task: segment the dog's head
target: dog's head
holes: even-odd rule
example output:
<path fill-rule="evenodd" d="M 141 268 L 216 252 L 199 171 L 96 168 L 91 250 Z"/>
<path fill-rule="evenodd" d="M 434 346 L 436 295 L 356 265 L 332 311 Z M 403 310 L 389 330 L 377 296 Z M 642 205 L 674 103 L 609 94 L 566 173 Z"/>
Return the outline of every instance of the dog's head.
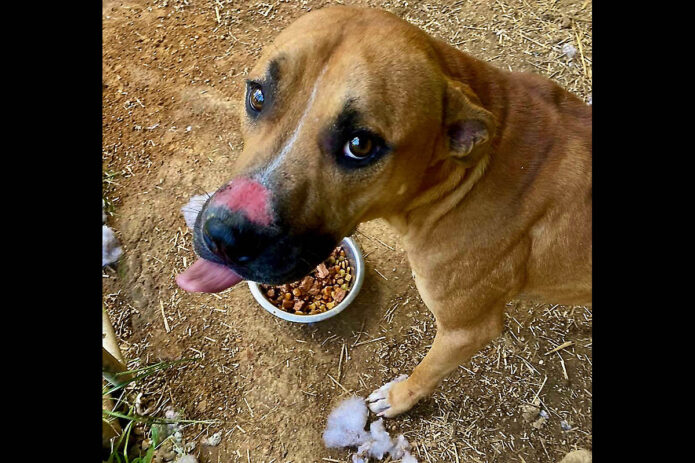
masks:
<path fill-rule="evenodd" d="M 422 31 L 391 14 L 379 10 L 333 7 L 306 14 L 282 32 L 249 74 L 241 114 L 244 148 L 236 167 L 237 174 L 208 200 L 197 218 L 194 230 L 194 246 L 201 260 L 176 280 L 184 289 L 196 291 L 219 291 L 243 278 L 275 285 L 297 280 L 323 261 L 343 237 L 352 233 L 361 221 L 399 213 L 415 197 L 430 166 L 451 159 L 470 160 L 475 149 L 491 138 L 492 116 L 476 104 L 465 88 L 445 77 L 436 43 Z"/>

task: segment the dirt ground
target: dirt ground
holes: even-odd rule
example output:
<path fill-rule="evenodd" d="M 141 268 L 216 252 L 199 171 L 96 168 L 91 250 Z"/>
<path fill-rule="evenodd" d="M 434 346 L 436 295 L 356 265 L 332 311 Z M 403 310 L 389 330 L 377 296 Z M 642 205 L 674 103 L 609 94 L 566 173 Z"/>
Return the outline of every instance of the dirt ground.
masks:
<path fill-rule="evenodd" d="M 271 316 L 255 302 L 244 282 L 219 295 L 188 294 L 177 288 L 173 277 L 194 261 L 190 234 L 179 210 L 191 196 L 216 189 L 232 175 L 234 161 L 242 149 L 237 112 L 245 77 L 266 44 L 283 28 L 305 12 L 334 2 L 313 1 L 107 1 L 103 3 L 103 164 L 108 220 L 125 250 L 117 269 L 103 270 L 103 297 L 124 353 L 133 367 L 188 357 L 198 358 L 154 375 L 135 387 L 157 417 L 171 406 L 187 419 L 218 420 L 210 425 L 193 424 L 184 427 L 185 440 L 197 442 L 194 452 L 201 462 L 350 462 L 349 450 L 325 450 L 321 437 L 330 409 L 350 393 L 364 396 L 401 373 L 408 373 L 423 358 L 434 336 L 434 319 L 420 299 L 397 235 L 381 221 L 362 224 L 355 237 L 366 256 L 367 273 L 363 289 L 351 307 L 335 318 L 309 326 L 288 323 Z M 387 430 L 407 436 L 420 462 L 555 462 L 573 448 L 592 448 L 592 308 L 511 302 L 503 335 L 448 378 L 434 395 L 406 414 L 387 421 Z M 587 101 L 591 98 L 591 5 L 590 1 L 475 0 L 467 1 L 348 1 L 344 3 L 385 8 L 469 53 L 505 69 L 534 72 L 550 77 Z M 523 413 L 537 396 L 549 417 L 545 423 Z M 199 440 L 221 430 L 222 442 L 214 447 L 202 445 Z M 572 60 L 562 53 L 563 44 L 571 44 L 578 50 Z M 571 346 L 548 353 L 569 340 Z M 344 345 L 349 355 L 341 361 Z"/>

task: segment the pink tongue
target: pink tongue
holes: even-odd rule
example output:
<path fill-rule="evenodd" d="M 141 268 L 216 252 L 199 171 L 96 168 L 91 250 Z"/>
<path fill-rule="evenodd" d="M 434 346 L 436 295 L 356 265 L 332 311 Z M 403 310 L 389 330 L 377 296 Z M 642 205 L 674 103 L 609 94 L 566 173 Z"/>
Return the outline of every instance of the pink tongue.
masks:
<path fill-rule="evenodd" d="M 176 276 L 176 283 L 183 289 L 190 292 L 204 292 L 213 293 L 222 291 L 240 282 L 243 278 L 230 269 L 222 265 L 199 258 L 195 263 L 182 273 Z"/>

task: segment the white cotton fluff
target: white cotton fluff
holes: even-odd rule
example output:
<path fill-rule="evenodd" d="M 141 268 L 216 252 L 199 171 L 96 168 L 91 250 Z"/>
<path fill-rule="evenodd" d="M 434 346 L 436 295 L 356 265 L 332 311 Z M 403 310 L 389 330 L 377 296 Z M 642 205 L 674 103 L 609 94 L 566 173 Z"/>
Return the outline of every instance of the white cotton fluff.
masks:
<path fill-rule="evenodd" d="M 354 396 L 341 402 L 329 415 L 323 437 L 325 445 L 329 448 L 358 447 L 357 453 L 352 456 L 352 463 L 367 463 L 370 458 L 381 459 L 388 453 L 395 459 L 400 459 L 405 463 L 417 463 L 417 459 L 409 453 L 410 445 L 402 434 L 393 440 L 383 426 L 383 418 L 371 423 L 368 432 L 364 429 L 367 422 L 368 410 L 364 399 Z"/>
<path fill-rule="evenodd" d="M 577 52 L 577 50 L 572 44 L 568 43 L 567 43 L 563 45 L 562 50 L 563 54 L 569 58 L 570 59 L 574 58 Z"/>
<path fill-rule="evenodd" d="M 188 203 L 181 208 L 181 210 L 187 225 L 191 230 L 194 228 L 195 222 L 199 213 L 202 209 L 206 201 L 211 197 L 213 193 L 209 193 L 207 194 L 192 196 Z"/>
<path fill-rule="evenodd" d="M 105 225 L 102 225 L 102 267 L 115 263 L 122 254 L 122 250 L 118 241 L 112 229 Z"/>
<path fill-rule="evenodd" d="M 385 429 L 383 423 L 383 419 L 380 419 L 370 424 L 370 434 L 368 440 L 358 448 L 357 455 L 365 455 L 365 454 L 378 459 L 382 459 L 385 454 L 391 450 L 393 446 L 393 442 L 389 434 Z"/>
<path fill-rule="evenodd" d="M 393 459 L 398 459 L 402 458 L 407 454 L 411 447 L 409 443 L 405 438 L 403 434 L 397 435 L 396 441 L 393 446 L 389 453 Z"/>
<path fill-rule="evenodd" d="M 327 425 L 323 435 L 325 445 L 329 448 L 334 448 L 358 446 L 366 441 L 368 434 L 364 428 L 366 424 L 368 412 L 364 399 L 354 396 L 341 402 L 328 416 Z"/>

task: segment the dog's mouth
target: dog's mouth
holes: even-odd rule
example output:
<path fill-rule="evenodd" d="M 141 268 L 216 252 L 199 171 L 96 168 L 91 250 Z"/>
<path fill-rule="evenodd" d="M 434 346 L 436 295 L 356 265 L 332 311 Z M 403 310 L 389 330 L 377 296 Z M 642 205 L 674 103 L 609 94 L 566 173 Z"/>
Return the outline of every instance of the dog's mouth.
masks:
<path fill-rule="evenodd" d="M 246 204 L 253 204 L 254 195 L 249 195 L 233 209 L 214 200 L 218 197 L 217 193 L 207 198 L 195 197 L 182 209 L 187 222 L 193 233 L 193 246 L 198 258 L 196 262 L 176 277 L 176 284 L 185 291 L 212 293 L 221 292 L 245 280 L 268 284 L 282 284 L 296 281 L 309 273 L 328 256 L 339 240 L 331 233 L 315 229 L 298 231 L 275 210 L 273 222 L 269 225 L 260 220 L 252 220 L 248 217 L 258 217 L 248 212 L 256 212 Z"/>
<path fill-rule="evenodd" d="M 179 287 L 189 292 L 197 292 L 214 293 L 223 291 L 234 286 L 243 280 L 249 280 L 261 283 L 278 285 L 293 282 L 308 274 L 329 255 L 331 250 L 337 245 L 335 238 L 324 235 L 311 235 L 304 237 L 290 237 L 278 238 L 278 242 L 270 246 L 260 255 L 251 262 L 242 266 L 235 266 L 234 270 L 228 263 L 218 263 L 200 256 L 209 256 L 209 251 L 203 246 L 196 249 L 198 256 L 196 262 L 175 278 Z"/>
<path fill-rule="evenodd" d="M 182 273 L 176 276 L 176 281 L 179 287 L 190 292 L 201 292 L 214 293 L 222 291 L 231 287 L 243 280 L 243 278 L 227 266 L 199 258 L 197 261 Z"/>

